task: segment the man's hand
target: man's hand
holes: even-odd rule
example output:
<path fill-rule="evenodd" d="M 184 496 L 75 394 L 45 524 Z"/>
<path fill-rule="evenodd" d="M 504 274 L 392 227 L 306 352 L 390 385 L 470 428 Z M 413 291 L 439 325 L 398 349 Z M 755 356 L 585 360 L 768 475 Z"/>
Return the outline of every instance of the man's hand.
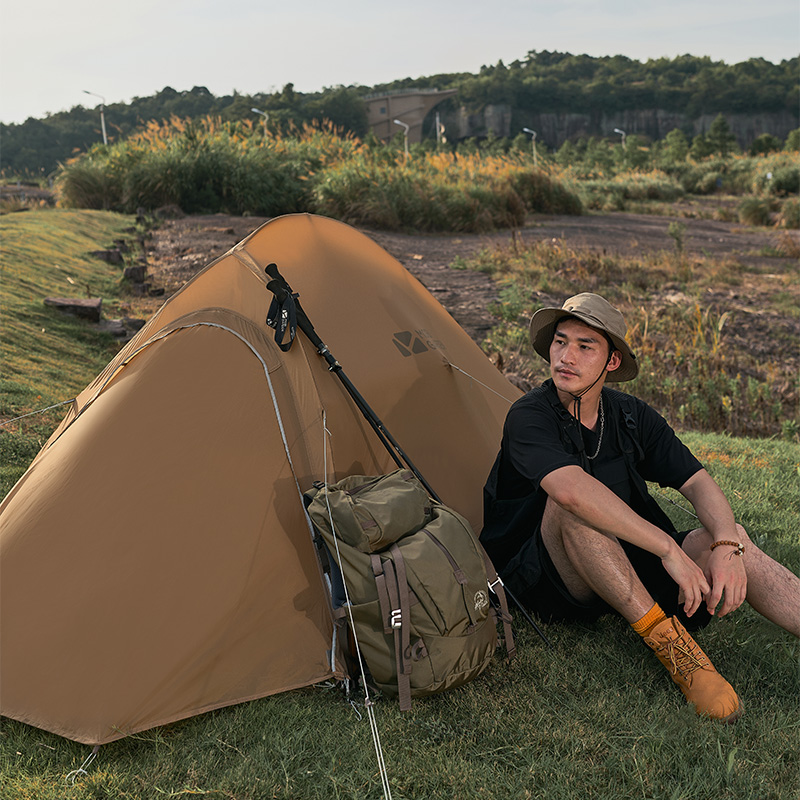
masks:
<path fill-rule="evenodd" d="M 711 587 L 702 570 L 676 543 L 662 559 L 662 563 L 668 573 L 678 585 L 680 594 L 678 595 L 683 599 L 686 616 L 691 617 L 699 607 L 705 597 L 711 593 Z"/>
<path fill-rule="evenodd" d="M 747 584 L 746 573 L 742 556 L 736 555 L 735 549 L 726 545 L 722 545 L 711 552 L 704 570 L 705 576 L 711 587 L 710 592 L 705 594 L 706 605 L 710 614 L 721 617 L 738 608 L 746 600 Z M 722 605 L 717 612 L 721 600 Z"/>
<path fill-rule="evenodd" d="M 698 560 L 703 566 L 705 576 L 711 588 L 704 596 L 709 613 L 723 616 L 739 607 L 746 598 L 747 582 L 744 560 L 742 556 L 735 555 L 730 546 L 722 545 L 707 554 L 702 554 Z M 739 536 L 731 507 L 721 490 L 704 468 L 693 475 L 679 490 L 692 504 L 702 525 L 714 540 L 738 540 Z"/>

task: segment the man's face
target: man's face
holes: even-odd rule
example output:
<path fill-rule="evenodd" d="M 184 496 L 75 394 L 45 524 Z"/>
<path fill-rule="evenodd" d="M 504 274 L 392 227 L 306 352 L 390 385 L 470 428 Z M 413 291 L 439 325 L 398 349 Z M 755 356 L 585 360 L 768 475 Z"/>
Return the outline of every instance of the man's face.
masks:
<path fill-rule="evenodd" d="M 558 323 L 550 349 L 550 373 L 556 388 L 576 395 L 594 383 L 605 368 L 609 355 L 610 345 L 603 333 L 575 319 L 567 319 Z M 617 368 L 621 362 L 618 351 L 614 350 L 608 363 L 609 371 Z M 604 381 L 598 381 L 597 385 L 601 387 Z"/>

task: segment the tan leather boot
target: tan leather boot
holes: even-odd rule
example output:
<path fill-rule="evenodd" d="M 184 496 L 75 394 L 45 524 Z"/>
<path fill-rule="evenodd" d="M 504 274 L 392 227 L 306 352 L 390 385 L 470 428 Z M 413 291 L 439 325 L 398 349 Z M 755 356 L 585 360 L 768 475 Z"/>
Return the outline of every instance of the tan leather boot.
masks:
<path fill-rule="evenodd" d="M 730 723 L 739 718 L 743 712 L 743 707 L 733 688 L 717 671 L 704 652 L 677 619 L 673 617 L 660 623 L 644 639 L 670 673 L 673 680 L 680 688 L 687 700 L 695 705 L 698 714 Z"/>

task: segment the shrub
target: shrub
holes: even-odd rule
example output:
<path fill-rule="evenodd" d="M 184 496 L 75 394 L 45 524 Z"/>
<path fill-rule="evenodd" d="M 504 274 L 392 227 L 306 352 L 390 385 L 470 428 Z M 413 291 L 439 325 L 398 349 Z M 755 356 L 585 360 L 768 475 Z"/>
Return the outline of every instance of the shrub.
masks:
<path fill-rule="evenodd" d="M 299 211 L 315 211 L 355 223 L 391 229 L 408 228 L 431 231 L 484 231 L 523 224 L 526 212 L 581 213 L 582 207 L 577 196 L 544 172 L 531 170 L 527 157 L 426 153 L 420 148 L 408 162 L 400 164 L 397 150 L 377 144 L 367 147 L 353 137 L 342 137 L 329 126 L 291 131 L 290 135 L 265 138 L 251 123 L 223 123 L 212 118 L 196 124 L 175 119 L 162 125 L 152 123 L 141 133 L 111 147 L 97 147 L 64 167 L 58 177 L 62 205 L 129 211 L 175 204 L 188 213 L 250 213 L 269 216 Z"/>
<path fill-rule="evenodd" d="M 685 193 L 682 187 L 676 180 L 659 170 L 654 170 L 646 173 L 632 171 L 624 172 L 612 178 L 596 178 L 580 181 L 577 185 L 579 193 L 587 207 L 602 210 L 621 210 L 625 208 L 627 201 L 636 201 L 659 200 L 670 202 L 682 197 Z"/>
<path fill-rule="evenodd" d="M 552 214 L 561 214 L 578 215 L 583 212 L 583 205 L 579 196 L 575 193 L 569 190 L 562 184 L 540 171 L 527 169 L 521 169 L 513 171 L 509 178 L 510 183 L 515 192 L 521 197 L 527 209 L 532 212 Z"/>
<path fill-rule="evenodd" d="M 796 167 L 781 167 L 776 170 L 769 185 L 769 192 L 778 195 L 797 195 L 800 190 L 800 168 Z"/>
<path fill-rule="evenodd" d="M 753 156 L 782 150 L 783 143 L 776 137 L 767 133 L 763 133 L 752 142 L 749 148 L 749 154 Z"/>
<path fill-rule="evenodd" d="M 766 226 L 770 224 L 771 220 L 771 210 L 769 201 L 761 198 L 753 197 L 749 197 L 744 199 L 739 203 L 738 210 L 739 221 L 745 224 Z"/>
<path fill-rule="evenodd" d="M 375 164 L 366 159 L 345 162 L 329 169 L 315 187 L 314 207 L 316 211 L 352 223 L 392 230 L 408 228 L 423 231 L 443 231 L 484 232 L 500 227 L 518 226 L 523 223 L 526 211 L 523 201 L 506 182 L 484 175 L 477 179 L 464 173 L 450 175 L 421 168 Z"/>
<path fill-rule="evenodd" d="M 95 208 L 108 208 L 131 212 L 141 206 L 150 209 L 174 203 L 188 213 L 209 212 L 250 213 L 268 215 L 306 210 L 311 202 L 310 178 L 327 164 L 352 154 L 359 146 L 351 137 L 341 137 L 329 126 L 318 128 L 307 127 L 286 138 L 264 139 L 251 123 L 223 123 L 210 117 L 198 123 L 174 119 L 164 124 L 152 123 L 141 133 L 111 147 L 97 147 L 63 167 L 57 179 L 62 205 Z"/>
<path fill-rule="evenodd" d="M 789 229 L 800 229 L 800 201 L 796 198 L 790 198 L 783 202 L 778 215 L 778 222 L 779 226 Z"/>
<path fill-rule="evenodd" d="M 87 157 L 70 164 L 60 175 L 56 185 L 61 204 L 69 207 L 105 210 L 121 208 L 122 203 L 122 188 L 112 175 L 99 160 Z"/>

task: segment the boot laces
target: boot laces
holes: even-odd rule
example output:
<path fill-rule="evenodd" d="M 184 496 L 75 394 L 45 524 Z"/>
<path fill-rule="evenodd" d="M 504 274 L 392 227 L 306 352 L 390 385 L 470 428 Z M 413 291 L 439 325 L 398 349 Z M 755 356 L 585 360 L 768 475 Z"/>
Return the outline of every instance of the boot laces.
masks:
<path fill-rule="evenodd" d="M 665 643 L 667 657 L 672 667 L 672 672 L 685 678 L 708 664 L 707 658 L 693 639 L 687 642 L 682 635 L 676 639 L 671 639 Z"/>

